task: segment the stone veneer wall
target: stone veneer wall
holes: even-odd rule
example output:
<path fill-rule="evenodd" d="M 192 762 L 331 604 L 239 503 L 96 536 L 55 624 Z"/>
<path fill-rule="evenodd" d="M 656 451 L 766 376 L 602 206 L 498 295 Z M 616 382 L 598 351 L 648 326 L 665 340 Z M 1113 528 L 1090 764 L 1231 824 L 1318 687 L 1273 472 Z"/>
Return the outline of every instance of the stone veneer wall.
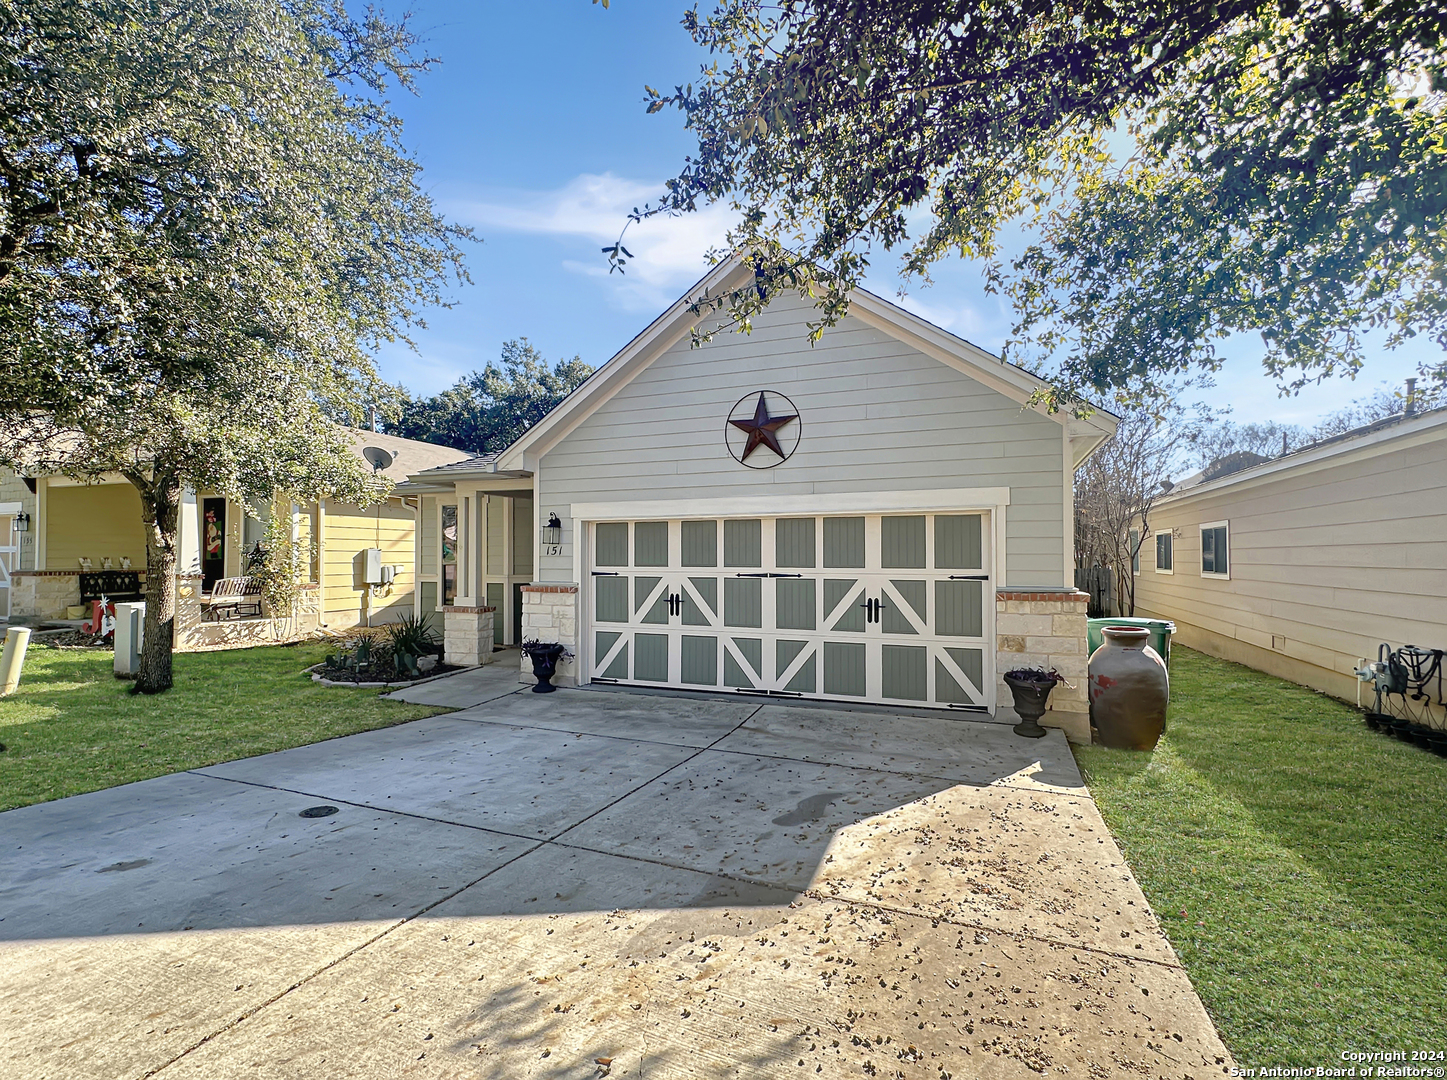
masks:
<path fill-rule="evenodd" d="M 211 651 L 279 644 L 308 637 L 320 628 L 320 585 L 313 583 L 303 585 L 297 607 L 290 618 L 279 618 L 265 608 L 263 617 L 207 621 L 203 619 L 201 575 L 177 575 L 174 649 L 179 652 Z"/>
<path fill-rule="evenodd" d="M 444 661 L 449 665 L 478 666 L 493 662 L 495 608 L 486 606 L 452 606 L 441 607 L 444 623 Z"/>
<path fill-rule="evenodd" d="M 48 619 L 62 619 L 66 617 L 66 607 L 80 604 L 79 571 L 60 570 L 56 571 L 17 571 L 12 574 L 11 587 L 11 616 L 18 617 Z"/>
<path fill-rule="evenodd" d="M 1002 678 L 1005 671 L 1022 667 L 1053 668 L 1074 686 L 1058 684 L 1050 696 L 1050 709 L 1040 723 L 1063 729 L 1070 740 L 1082 743 L 1091 742 L 1087 688 L 1086 606 L 1089 595 L 1078 590 L 1044 592 L 1001 589 L 996 593 L 997 673 L 997 701 L 1008 708 L 1013 696 Z"/>
<path fill-rule="evenodd" d="M 576 584 L 532 584 L 522 586 L 523 608 L 522 628 L 524 641 L 561 642 L 573 656 L 559 661 L 553 685 L 578 686 L 576 653 L 578 649 L 577 622 L 577 596 L 579 589 Z M 521 681 L 528 684 L 536 683 L 531 662 L 525 654 L 521 659 Z"/>

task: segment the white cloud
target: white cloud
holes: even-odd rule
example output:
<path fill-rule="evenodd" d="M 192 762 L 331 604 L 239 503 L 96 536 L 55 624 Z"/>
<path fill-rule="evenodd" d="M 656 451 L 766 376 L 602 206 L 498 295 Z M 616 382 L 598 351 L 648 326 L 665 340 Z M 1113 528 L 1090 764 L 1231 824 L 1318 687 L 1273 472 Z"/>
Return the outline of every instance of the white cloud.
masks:
<path fill-rule="evenodd" d="M 608 272 L 608 263 L 600 248 L 612 244 L 628 222 L 628 213 L 658 197 L 664 187 L 608 174 L 581 174 L 562 188 L 547 192 L 504 191 L 485 198 L 451 200 L 445 208 L 450 217 L 486 230 L 578 238 L 589 242 L 579 253 L 585 257 L 564 260 L 562 266 L 570 272 L 608 279 L 627 306 L 654 310 L 675 300 L 680 292 L 707 271 L 706 251 L 722 244 L 732 219 L 728 208 L 716 205 L 678 217 L 655 217 L 628 226 L 623 245 L 634 255 L 623 274 Z"/>
<path fill-rule="evenodd" d="M 1002 312 L 988 313 L 969 303 L 949 305 L 933 305 L 924 303 L 911 294 L 896 300 L 903 308 L 938 326 L 987 349 L 999 350 L 1010 327 Z"/>

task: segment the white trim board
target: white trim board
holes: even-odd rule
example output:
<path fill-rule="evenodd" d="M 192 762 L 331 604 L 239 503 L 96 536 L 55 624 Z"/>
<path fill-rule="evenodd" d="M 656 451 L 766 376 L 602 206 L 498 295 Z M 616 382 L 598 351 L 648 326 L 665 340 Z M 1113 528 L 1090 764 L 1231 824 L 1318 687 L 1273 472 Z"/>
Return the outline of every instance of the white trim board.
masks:
<path fill-rule="evenodd" d="M 957 510 L 993 510 L 1010 505 L 1010 488 L 1000 487 L 876 492 L 841 492 L 800 496 L 762 496 L 685 500 L 659 500 L 601 503 L 573 503 L 570 516 L 585 523 L 597 521 L 768 516 L 807 516 L 815 514 L 861 514 L 900 511 L 935 512 Z"/>

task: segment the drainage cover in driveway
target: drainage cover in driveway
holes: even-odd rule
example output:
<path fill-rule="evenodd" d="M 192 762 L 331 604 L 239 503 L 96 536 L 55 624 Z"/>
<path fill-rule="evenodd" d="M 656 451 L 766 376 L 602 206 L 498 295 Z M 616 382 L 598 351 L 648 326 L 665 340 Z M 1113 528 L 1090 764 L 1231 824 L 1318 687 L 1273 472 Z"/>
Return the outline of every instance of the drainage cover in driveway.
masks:
<path fill-rule="evenodd" d="M 334 806 L 326 805 L 322 805 L 307 808 L 299 812 L 299 816 L 305 818 L 321 818 L 333 815 L 339 813 L 339 808 Z"/>

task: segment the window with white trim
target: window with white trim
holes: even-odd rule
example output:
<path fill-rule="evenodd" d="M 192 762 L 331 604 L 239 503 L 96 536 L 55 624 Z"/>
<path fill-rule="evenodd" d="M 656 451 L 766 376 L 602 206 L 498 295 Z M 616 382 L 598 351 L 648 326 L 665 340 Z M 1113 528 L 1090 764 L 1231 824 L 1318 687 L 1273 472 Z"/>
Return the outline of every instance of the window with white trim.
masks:
<path fill-rule="evenodd" d="M 1201 535 L 1201 575 L 1205 576 L 1225 578 L 1229 578 L 1228 539 L 1228 522 L 1205 523 L 1200 527 Z"/>
<path fill-rule="evenodd" d="M 1156 573 L 1173 573 L 1173 532 L 1169 530 L 1163 530 L 1155 533 L 1156 557 Z"/>

